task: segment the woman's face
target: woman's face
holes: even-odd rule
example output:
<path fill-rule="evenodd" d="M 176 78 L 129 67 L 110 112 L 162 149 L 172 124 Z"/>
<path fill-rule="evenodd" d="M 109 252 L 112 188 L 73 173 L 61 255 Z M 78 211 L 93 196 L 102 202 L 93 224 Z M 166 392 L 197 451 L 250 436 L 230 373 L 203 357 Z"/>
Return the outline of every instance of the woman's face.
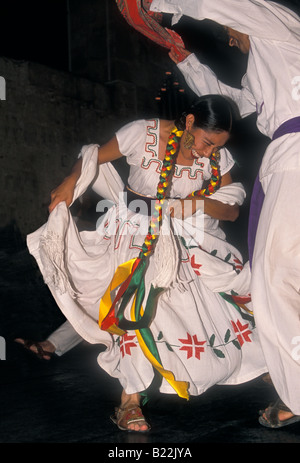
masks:
<path fill-rule="evenodd" d="M 189 115 L 187 117 L 187 127 L 185 132 L 183 135 L 181 145 L 181 151 L 184 158 L 189 160 L 196 159 L 204 157 L 209 158 L 215 152 L 222 148 L 227 142 L 229 138 L 229 132 L 225 131 L 218 132 L 210 131 L 203 130 L 203 129 L 194 127 L 188 120 Z M 185 137 L 187 136 L 187 132 L 194 136 L 194 142 L 191 148 L 185 148 L 184 145 Z"/>

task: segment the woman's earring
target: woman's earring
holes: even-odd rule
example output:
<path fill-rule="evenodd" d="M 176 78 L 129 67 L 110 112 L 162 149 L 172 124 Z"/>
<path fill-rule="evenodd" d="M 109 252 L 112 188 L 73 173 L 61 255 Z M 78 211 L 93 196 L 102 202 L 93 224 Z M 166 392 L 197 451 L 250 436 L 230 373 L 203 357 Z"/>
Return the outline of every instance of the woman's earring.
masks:
<path fill-rule="evenodd" d="M 192 134 L 188 131 L 187 131 L 185 136 L 184 143 L 184 148 L 187 149 L 191 149 L 195 142 L 195 138 L 193 134 Z"/>

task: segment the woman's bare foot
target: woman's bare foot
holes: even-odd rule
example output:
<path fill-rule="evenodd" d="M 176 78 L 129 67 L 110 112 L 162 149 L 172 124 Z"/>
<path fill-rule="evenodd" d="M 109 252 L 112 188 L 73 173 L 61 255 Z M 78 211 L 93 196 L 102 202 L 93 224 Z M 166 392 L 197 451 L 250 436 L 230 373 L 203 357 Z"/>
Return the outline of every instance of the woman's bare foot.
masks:
<path fill-rule="evenodd" d="M 31 341 L 20 338 L 16 338 L 15 341 L 16 342 L 22 345 L 25 349 L 29 350 L 39 358 L 45 360 L 50 360 L 56 349 L 54 345 L 49 341 L 47 340 L 39 342 Z"/>

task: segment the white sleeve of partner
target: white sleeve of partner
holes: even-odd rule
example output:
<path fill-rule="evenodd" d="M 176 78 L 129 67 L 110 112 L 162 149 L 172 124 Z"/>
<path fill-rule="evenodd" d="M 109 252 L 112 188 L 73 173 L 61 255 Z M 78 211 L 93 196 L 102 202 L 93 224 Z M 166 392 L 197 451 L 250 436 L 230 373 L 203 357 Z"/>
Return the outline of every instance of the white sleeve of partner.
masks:
<path fill-rule="evenodd" d="M 241 117 L 245 117 L 256 111 L 256 102 L 252 94 L 246 84 L 246 75 L 243 80 L 244 85 L 242 89 L 238 89 L 227 85 L 221 82 L 210 68 L 200 62 L 194 54 L 191 54 L 183 61 L 177 65 L 179 70 L 181 71 L 189 87 L 199 96 L 207 94 L 220 94 L 229 97 L 235 102 L 239 109 Z"/>
<path fill-rule="evenodd" d="M 177 23 L 183 15 L 199 20 L 210 19 L 222 25 L 229 27 L 245 34 L 263 39 L 274 40 L 285 42 L 290 42 L 300 38 L 299 16 L 289 9 L 272 1 L 260 0 L 153 0 L 150 9 L 151 11 L 162 12 L 173 14 L 172 24 Z"/>

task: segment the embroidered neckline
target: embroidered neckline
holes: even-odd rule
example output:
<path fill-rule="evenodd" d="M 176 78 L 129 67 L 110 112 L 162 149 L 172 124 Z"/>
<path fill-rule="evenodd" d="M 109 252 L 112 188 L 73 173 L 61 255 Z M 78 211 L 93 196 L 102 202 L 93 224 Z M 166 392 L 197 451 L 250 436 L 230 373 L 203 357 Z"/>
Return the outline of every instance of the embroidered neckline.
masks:
<path fill-rule="evenodd" d="M 147 119 L 146 122 L 147 126 L 147 130 L 145 146 L 145 151 L 150 157 L 144 156 L 142 158 L 141 167 L 145 169 L 149 168 L 151 163 L 153 162 L 157 163 L 156 172 L 160 172 L 164 161 L 158 158 L 158 145 L 160 125 L 160 121 L 157 117 L 152 119 Z M 195 159 L 192 165 L 188 166 L 175 163 L 175 167 L 174 178 L 181 178 L 185 170 L 188 174 L 189 179 L 196 179 L 199 172 L 203 174 L 205 163 L 201 159 Z"/>

